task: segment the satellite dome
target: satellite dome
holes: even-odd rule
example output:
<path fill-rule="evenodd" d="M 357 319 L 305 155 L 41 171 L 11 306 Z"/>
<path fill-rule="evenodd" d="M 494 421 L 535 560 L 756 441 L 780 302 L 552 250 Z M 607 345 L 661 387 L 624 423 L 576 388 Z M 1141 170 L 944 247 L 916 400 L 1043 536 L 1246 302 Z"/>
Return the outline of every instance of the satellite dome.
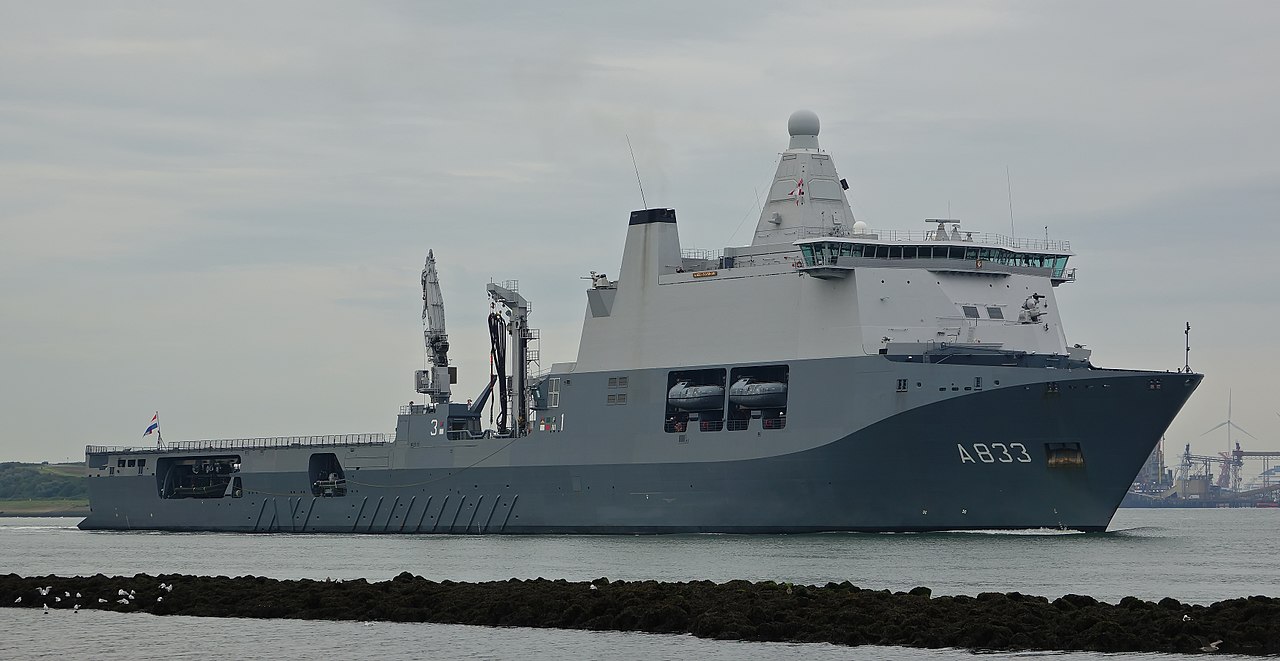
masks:
<path fill-rule="evenodd" d="M 788 122 L 788 128 L 790 136 L 817 136 L 819 133 L 820 124 L 818 116 L 812 111 L 805 109 L 794 111 L 790 116 Z"/>
<path fill-rule="evenodd" d="M 853 233 L 858 234 L 863 234 L 867 233 L 868 227 L 867 222 L 859 220 L 853 224 L 852 229 Z"/>

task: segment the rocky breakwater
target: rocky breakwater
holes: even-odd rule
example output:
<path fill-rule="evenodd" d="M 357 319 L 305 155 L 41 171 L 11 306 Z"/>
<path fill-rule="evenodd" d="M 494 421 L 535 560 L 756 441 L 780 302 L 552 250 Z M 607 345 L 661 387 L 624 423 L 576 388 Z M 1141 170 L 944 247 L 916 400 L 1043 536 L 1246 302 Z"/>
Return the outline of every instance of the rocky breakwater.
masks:
<path fill-rule="evenodd" d="M 860 589 L 847 583 L 810 586 L 748 581 L 667 583 L 598 580 L 586 583 L 539 579 L 476 583 L 436 582 L 404 573 L 387 582 L 283 580 L 249 576 L 235 578 L 176 575 L 117 577 L 23 577 L 12 574 L 0 578 L 0 606 L 46 609 L 54 616 L 81 608 L 211 617 L 280 618 L 443 623 L 671 633 L 723 639 L 1005 650 L 1087 650 L 1107 652 L 1223 652 L 1260 655 L 1280 653 L 1280 599 L 1258 596 L 1221 601 L 1209 606 L 1183 604 L 1169 597 L 1155 602 L 1128 597 L 1113 605 L 1075 594 L 1052 600 L 1013 592 L 933 597 L 926 587 L 898 593 Z"/>

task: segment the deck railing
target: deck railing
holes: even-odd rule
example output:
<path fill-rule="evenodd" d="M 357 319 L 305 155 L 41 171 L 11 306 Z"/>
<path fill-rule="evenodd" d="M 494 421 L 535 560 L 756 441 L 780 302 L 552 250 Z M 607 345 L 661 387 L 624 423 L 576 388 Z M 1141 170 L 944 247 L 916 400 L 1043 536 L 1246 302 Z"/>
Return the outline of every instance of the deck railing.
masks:
<path fill-rule="evenodd" d="M 125 453 L 159 453 L 179 451 L 192 451 L 308 447 L 346 445 L 374 445 L 390 443 L 394 438 L 394 434 L 378 433 L 248 438 L 179 441 L 148 447 L 86 445 L 86 454 Z"/>

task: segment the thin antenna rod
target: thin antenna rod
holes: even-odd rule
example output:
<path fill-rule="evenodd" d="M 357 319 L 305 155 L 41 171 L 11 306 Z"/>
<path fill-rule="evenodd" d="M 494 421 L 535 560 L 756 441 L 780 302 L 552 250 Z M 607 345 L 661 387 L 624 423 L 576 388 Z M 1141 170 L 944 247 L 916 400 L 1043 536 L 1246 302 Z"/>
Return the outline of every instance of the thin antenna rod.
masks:
<path fill-rule="evenodd" d="M 634 155 L 634 152 L 630 143 L 629 134 L 626 134 L 626 138 L 629 150 L 637 178 L 638 185 L 642 199 L 642 203 L 645 209 L 648 209 L 647 200 L 646 202 L 642 183 Z"/>
<path fill-rule="evenodd" d="M 1011 185 L 1011 179 L 1009 167 L 1006 165 L 1006 175 L 1010 221 L 1011 229 L 1011 237 L 1016 238 L 1016 233 L 1014 229 L 1014 215 L 1012 202 Z"/>

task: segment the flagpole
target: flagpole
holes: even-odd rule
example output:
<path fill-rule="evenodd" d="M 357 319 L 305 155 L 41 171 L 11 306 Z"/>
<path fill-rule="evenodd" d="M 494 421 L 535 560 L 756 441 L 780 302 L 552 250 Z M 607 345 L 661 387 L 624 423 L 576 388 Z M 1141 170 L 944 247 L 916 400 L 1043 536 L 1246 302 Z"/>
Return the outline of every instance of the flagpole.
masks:
<path fill-rule="evenodd" d="M 162 447 L 163 443 L 162 432 L 158 415 L 158 411 L 156 411 L 155 415 L 157 427 L 157 446 Z"/>

